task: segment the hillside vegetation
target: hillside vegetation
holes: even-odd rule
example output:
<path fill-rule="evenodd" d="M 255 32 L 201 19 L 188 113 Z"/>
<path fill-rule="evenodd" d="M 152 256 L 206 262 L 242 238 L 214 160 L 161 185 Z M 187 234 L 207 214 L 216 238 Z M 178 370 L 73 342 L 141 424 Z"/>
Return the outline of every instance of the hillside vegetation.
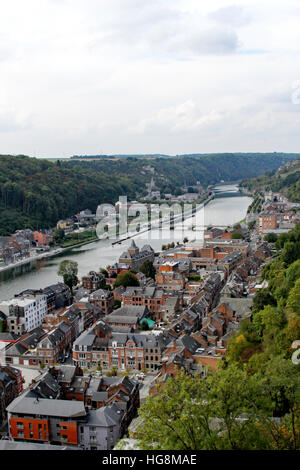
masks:
<path fill-rule="evenodd" d="M 292 162 L 285 165 L 281 168 L 266 175 L 261 177 L 249 180 L 245 180 L 241 182 L 241 186 L 246 187 L 251 191 L 258 190 L 264 190 L 268 191 L 279 192 L 287 196 L 290 201 L 295 202 L 300 202 L 300 160 L 298 159 Z"/>
<path fill-rule="evenodd" d="M 0 235 L 7 235 L 20 228 L 48 228 L 54 226 L 59 219 L 68 217 L 86 208 L 95 211 L 99 203 L 115 203 L 121 195 L 127 195 L 130 200 L 146 194 L 146 185 L 154 177 L 156 188 L 167 193 L 178 193 L 183 185 L 194 185 L 199 181 L 204 187 L 222 181 L 239 180 L 245 176 L 256 177 L 278 167 L 296 156 L 291 154 L 220 154 L 207 156 L 191 156 L 147 159 L 141 158 L 83 161 L 74 160 L 53 162 L 24 156 L 0 156 Z"/>

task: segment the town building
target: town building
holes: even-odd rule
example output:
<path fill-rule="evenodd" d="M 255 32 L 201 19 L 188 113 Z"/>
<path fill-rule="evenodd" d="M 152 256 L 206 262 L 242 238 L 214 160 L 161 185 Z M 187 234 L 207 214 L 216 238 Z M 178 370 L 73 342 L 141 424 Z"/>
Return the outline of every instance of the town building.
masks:
<path fill-rule="evenodd" d="M 114 367 L 120 370 L 132 369 L 141 370 L 157 370 L 161 365 L 161 358 L 164 350 L 170 339 L 162 334 L 128 333 L 113 332 L 103 321 L 99 321 L 96 326 L 85 332 L 73 343 L 73 362 L 81 367 L 90 369 L 99 366 L 104 370 Z"/>
<path fill-rule="evenodd" d="M 153 262 L 155 256 L 154 251 L 150 245 L 144 245 L 140 250 L 136 245 L 133 238 L 131 244 L 128 250 L 122 253 L 119 259 L 119 263 L 128 265 L 133 270 L 138 271 L 144 263 L 145 261 L 149 261 Z"/>
<path fill-rule="evenodd" d="M 113 311 L 114 307 L 114 296 L 112 292 L 108 290 L 100 289 L 98 289 L 89 295 L 88 299 L 89 303 L 90 303 L 101 309 L 105 314 L 106 315 L 110 314 Z"/>
<path fill-rule="evenodd" d="M 31 294 L 23 294 L 9 301 L 4 301 L 0 303 L 0 310 L 4 312 L 7 316 L 7 325 L 10 332 L 20 335 L 26 332 L 30 332 L 42 324 L 47 312 L 47 300 L 45 295 L 41 293 L 35 293 Z"/>
<path fill-rule="evenodd" d="M 155 315 L 155 319 L 159 321 L 161 309 L 170 298 L 175 298 L 175 304 L 174 309 L 179 310 L 182 303 L 182 295 L 178 294 L 174 294 L 174 291 L 169 292 L 157 287 L 128 287 L 122 295 L 122 305 L 146 306 L 149 311 Z"/>
<path fill-rule="evenodd" d="M 104 275 L 100 273 L 96 273 L 95 271 L 90 271 L 87 275 L 82 277 L 82 288 L 91 291 L 95 291 L 103 287 L 103 283 L 105 283 L 105 279 Z"/>
<path fill-rule="evenodd" d="M 53 238 L 49 233 L 45 232 L 34 231 L 34 240 L 37 244 L 39 246 L 48 246 L 51 242 Z"/>
<path fill-rule="evenodd" d="M 6 419 L 6 407 L 21 393 L 23 388 L 22 379 L 22 375 L 20 371 L 12 367 L 5 365 L 7 366 L 0 366 L 0 427 Z"/>

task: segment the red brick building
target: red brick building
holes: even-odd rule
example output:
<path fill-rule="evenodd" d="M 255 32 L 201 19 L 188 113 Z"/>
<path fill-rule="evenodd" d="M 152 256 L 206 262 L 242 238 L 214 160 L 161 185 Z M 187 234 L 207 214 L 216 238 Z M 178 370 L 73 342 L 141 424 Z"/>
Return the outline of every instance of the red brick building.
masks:
<path fill-rule="evenodd" d="M 46 233 L 35 231 L 34 234 L 34 240 L 37 244 L 41 246 L 45 245 L 49 245 L 53 238 L 52 236 Z"/>
<path fill-rule="evenodd" d="M 92 293 L 89 297 L 89 303 L 90 303 L 96 306 L 102 310 L 105 314 L 106 315 L 110 314 L 114 309 L 114 296 L 112 292 L 107 290 L 102 289 L 98 289 L 98 290 Z"/>
<path fill-rule="evenodd" d="M 82 277 L 82 286 L 83 288 L 91 291 L 95 291 L 99 289 L 103 286 L 103 282 L 105 282 L 105 278 L 103 274 L 99 273 L 97 273 L 94 271 L 90 271 L 88 275 Z"/>
<path fill-rule="evenodd" d="M 261 213 L 258 217 L 258 226 L 259 232 L 262 232 L 266 230 L 275 230 L 278 226 L 278 214 L 275 212 L 266 212 L 268 211 Z"/>

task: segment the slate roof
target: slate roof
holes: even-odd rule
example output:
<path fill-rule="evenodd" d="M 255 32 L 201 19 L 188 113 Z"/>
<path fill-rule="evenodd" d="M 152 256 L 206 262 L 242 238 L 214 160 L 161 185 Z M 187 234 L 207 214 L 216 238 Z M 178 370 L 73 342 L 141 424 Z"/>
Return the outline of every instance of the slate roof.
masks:
<path fill-rule="evenodd" d="M 31 390 L 30 396 L 33 396 L 41 398 L 53 399 L 58 397 L 60 390 L 60 386 L 57 381 L 55 377 L 53 377 L 50 373 L 46 372 L 40 380 L 34 386 Z"/>
<path fill-rule="evenodd" d="M 107 427 L 114 426 L 118 425 L 121 421 L 123 417 L 124 413 L 116 403 L 109 406 L 105 406 L 97 410 L 93 410 L 89 411 L 88 417 L 87 426 L 92 426 Z"/>
<path fill-rule="evenodd" d="M 75 373 L 76 366 L 70 365 L 61 365 L 57 367 L 54 369 L 59 370 L 58 379 L 58 381 L 64 383 L 71 383 Z"/>
<path fill-rule="evenodd" d="M 0 382 L 2 382 L 5 388 L 10 384 L 14 382 L 13 380 L 7 373 L 0 369 Z M 0 387 L 1 389 L 1 385 Z"/>
<path fill-rule="evenodd" d="M 191 354 L 195 354 L 197 350 L 197 349 L 201 348 L 201 344 L 196 341 L 193 337 L 188 335 L 185 335 L 181 337 L 176 341 L 176 345 L 181 345 L 185 347 Z"/>
<path fill-rule="evenodd" d="M 112 292 L 104 289 L 99 289 L 90 294 L 89 299 L 92 300 L 103 299 L 107 299 L 113 296 Z"/>
<path fill-rule="evenodd" d="M 29 393 L 21 395 L 8 405 L 7 411 L 14 414 L 25 414 L 30 416 L 35 415 L 61 417 L 68 418 L 85 417 L 86 413 L 84 403 L 80 401 L 59 400 L 45 399 L 39 399 L 29 396 Z"/>
<path fill-rule="evenodd" d="M 40 443 L 25 442 L 21 442 L 4 440 L 0 440 L 0 450 L 8 450 L 12 451 L 23 450 L 53 451 L 78 450 L 83 450 L 78 447 L 72 446 L 56 445 Z"/>

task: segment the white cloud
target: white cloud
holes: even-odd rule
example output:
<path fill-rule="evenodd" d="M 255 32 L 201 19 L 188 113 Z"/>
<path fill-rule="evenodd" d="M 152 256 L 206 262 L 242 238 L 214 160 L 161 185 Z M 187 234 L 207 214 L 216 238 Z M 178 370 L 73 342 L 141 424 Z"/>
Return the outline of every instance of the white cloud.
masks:
<path fill-rule="evenodd" d="M 133 133 L 142 134 L 152 134 L 185 133 L 193 133 L 214 124 L 222 119 L 222 115 L 214 109 L 206 114 L 200 113 L 200 111 L 197 107 L 195 102 L 191 100 L 188 100 L 181 104 L 167 108 L 160 109 L 154 116 L 143 119 L 129 130 Z"/>
<path fill-rule="evenodd" d="M 300 105 L 291 104 L 292 84 L 300 78 L 300 67 L 298 59 L 300 35 L 299 24 L 299 7 L 294 0 L 281 0 L 254 2 L 213 0 L 209 3 L 195 0 L 61 0 L 12 0 L 2 4 L 0 20 L 0 124 L 1 140 L 0 153 L 36 153 L 43 156 L 71 155 L 75 153 L 125 153 L 148 152 L 181 153 L 244 150 L 296 150 L 300 144 L 300 136 L 297 128 Z"/>

